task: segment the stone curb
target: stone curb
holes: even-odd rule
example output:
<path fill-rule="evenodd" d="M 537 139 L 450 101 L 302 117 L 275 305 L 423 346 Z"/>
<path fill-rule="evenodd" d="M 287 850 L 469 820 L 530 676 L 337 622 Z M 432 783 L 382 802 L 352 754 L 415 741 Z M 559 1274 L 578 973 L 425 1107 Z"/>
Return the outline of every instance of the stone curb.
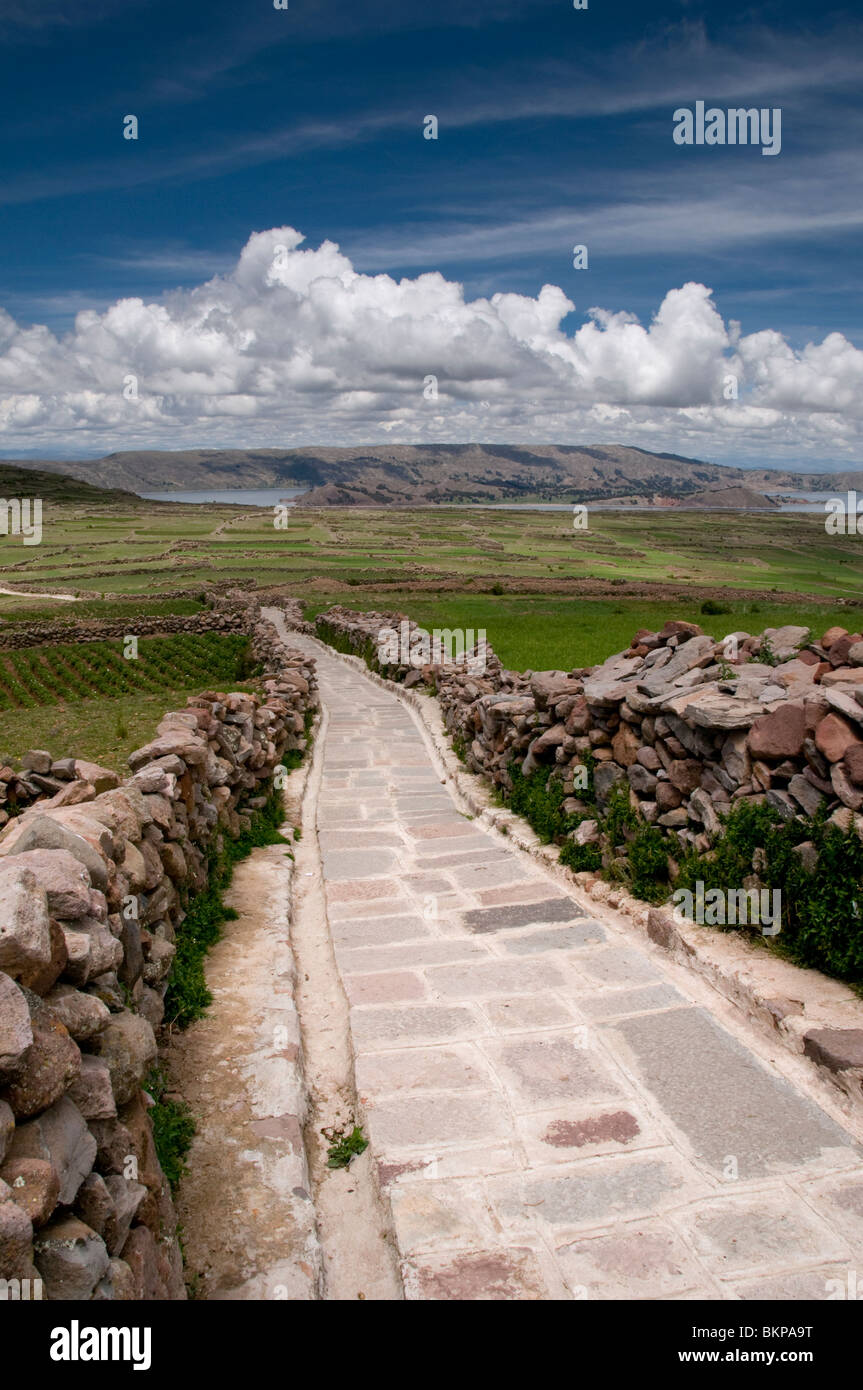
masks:
<path fill-rule="evenodd" d="M 632 896 L 624 887 L 607 883 L 592 873 L 573 873 L 560 863 L 557 848 L 542 843 L 524 819 L 496 804 L 480 775 L 468 772 L 450 746 L 437 699 L 388 680 L 371 670 L 361 658 L 336 651 L 315 638 L 321 649 L 359 670 L 375 683 L 395 695 L 418 715 L 438 765 L 472 815 L 538 861 L 586 908 L 593 902 L 616 911 L 676 960 L 708 982 L 762 1032 L 796 1056 L 807 1058 L 817 1079 L 827 1084 L 844 1112 L 863 1119 L 863 1002 L 847 985 L 774 956 L 762 946 L 737 935 L 678 920 L 671 909 L 653 907 Z"/>

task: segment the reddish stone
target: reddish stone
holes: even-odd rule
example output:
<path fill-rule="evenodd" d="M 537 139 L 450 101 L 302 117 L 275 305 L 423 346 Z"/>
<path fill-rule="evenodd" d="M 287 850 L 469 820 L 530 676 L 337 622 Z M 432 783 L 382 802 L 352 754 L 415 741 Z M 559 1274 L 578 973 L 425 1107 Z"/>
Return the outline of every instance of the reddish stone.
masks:
<path fill-rule="evenodd" d="M 803 705 L 789 703 L 758 720 L 751 728 L 748 739 L 749 750 L 753 757 L 772 759 L 797 758 L 801 755 L 807 731 Z"/>
<path fill-rule="evenodd" d="M 829 650 L 832 645 L 841 638 L 847 636 L 847 630 L 838 626 L 835 626 L 828 629 L 824 634 L 821 639 L 820 645 L 825 651 Z"/>
<path fill-rule="evenodd" d="M 831 644 L 828 653 L 829 661 L 833 668 L 847 664 L 848 655 L 852 646 L 863 639 L 863 635 L 856 633 L 844 635 Z"/>
<path fill-rule="evenodd" d="M 846 750 L 842 761 L 844 770 L 849 779 L 856 785 L 863 786 L 863 743 L 850 744 Z"/>
<path fill-rule="evenodd" d="M 832 763 L 837 763 L 843 758 L 850 747 L 861 744 L 861 740 L 848 722 L 839 714 L 832 712 L 823 718 L 816 729 L 815 742 L 818 749 Z"/>

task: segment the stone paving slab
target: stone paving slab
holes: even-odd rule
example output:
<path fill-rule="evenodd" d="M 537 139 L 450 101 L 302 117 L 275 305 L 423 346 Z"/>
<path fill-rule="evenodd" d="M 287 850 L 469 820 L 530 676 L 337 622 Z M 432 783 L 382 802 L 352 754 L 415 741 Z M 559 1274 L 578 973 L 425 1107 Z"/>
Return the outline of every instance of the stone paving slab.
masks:
<path fill-rule="evenodd" d="M 683 1299 L 822 1298 L 863 1264 L 863 1155 L 852 1136 L 803 1089 L 788 1065 L 711 1003 L 712 995 L 647 943 L 636 942 L 595 904 L 587 910 L 537 863 L 462 813 L 433 764 L 422 732 L 402 703 L 352 665 L 307 638 L 297 637 L 317 658 L 321 695 L 328 717 L 319 805 L 329 922 L 338 965 L 349 1000 L 360 1112 L 392 1213 L 407 1298 L 420 1300 Z"/>

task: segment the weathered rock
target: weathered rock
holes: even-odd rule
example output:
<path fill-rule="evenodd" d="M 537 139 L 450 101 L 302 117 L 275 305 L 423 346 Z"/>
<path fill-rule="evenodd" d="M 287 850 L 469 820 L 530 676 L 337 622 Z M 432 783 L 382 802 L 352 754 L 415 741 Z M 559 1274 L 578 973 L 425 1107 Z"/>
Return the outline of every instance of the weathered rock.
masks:
<path fill-rule="evenodd" d="M 83 1053 L 81 1060 L 81 1070 L 68 1089 L 67 1095 L 77 1106 L 85 1120 L 106 1120 L 116 1117 L 116 1106 L 112 1086 L 112 1078 L 107 1063 L 101 1058 Z"/>
<path fill-rule="evenodd" d="M 35 970 L 51 962 L 51 934 L 46 894 L 34 872 L 11 861 L 0 864 L 0 970 L 15 980 Z"/>
<path fill-rule="evenodd" d="M 147 1188 L 142 1184 L 117 1175 L 111 1175 L 106 1178 L 105 1182 L 112 1199 L 113 1211 L 106 1225 L 104 1237 L 110 1254 L 117 1254 L 124 1246 L 132 1224 L 143 1202 L 147 1196 Z"/>
<path fill-rule="evenodd" d="M 863 744 L 855 728 L 839 714 L 830 713 L 821 720 L 815 732 L 815 743 L 818 750 L 832 763 L 836 763 L 843 759 L 850 746 Z"/>
<path fill-rule="evenodd" d="M 59 1183 L 59 1200 L 64 1206 L 72 1203 L 85 1177 L 91 1170 L 97 1155 L 97 1145 L 78 1109 L 67 1096 L 63 1096 L 48 1110 L 35 1119 L 16 1127 L 9 1150 L 9 1159 L 34 1158 L 49 1161 L 57 1175 Z"/>
<path fill-rule="evenodd" d="M 65 849 L 88 870 L 93 885 L 101 889 L 105 889 L 107 882 L 106 859 L 95 843 L 75 828 L 60 821 L 57 816 L 71 813 L 53 811 L 50 816 L 29 813 L 19 833 L 14 840 L 4 839 L 0 847 L 0 855 L 18 854 L 31 849 Z M 110 850 L 110 836 L 108 836 L 108 850 Z M 72 813 L 79 808 L 71 808 Z"/>
<path fill-rule="evenodd" d="M 31 1221 L 24 1210 L 15 1202 L 8 1197 L 4 1200 L 0 1197 L 0 1278 L 8 1279 L 29 1277 L 32 1263 L 32 1246 L 33 1230 Z"/>
<path fill-rule="evenodd" d="M 92 1297 L 92 1301 L 133 1301 L 138 1296 L 135 1278 L 129 1266 L 120 1258 L 112 1258 L 109 1262 L 108 1270 L 97 1285 Z"/>
<path fill-rule="evenodd" d="M 29 1010 L 25 996 L 9 976 L 0 973 L 0 1077 L 18 1067 L 34 1041 Z"/>
<path fill-rule="evenodd" d="M 863 1029 L 815 1029 L 806 1034 L 804 1040 L 804 1054 L 834 1073 L 853 1068 L 863 1068 Z"/>
<path fill-rule="evenodd" d="M 682 760 L 676 759 L 671 761 L 667 770 L 670 784 L 684 795 L 692 793 L 696 788 L 700 786 L 702 774 L 702 766 L 699 761 L 691 759 Z"/>
<path fill-rule="evenodd" d="M 35 1158 L 8 1159 L 0 1170 L 0 1177 L 10 1188 L 11 1198 L 26 1214 L 34 1227 L 40 1227 L 48 1220 L 55 1208 L 59 1198 L 60 1185 L 57 1172 L 49 1160 Z"/>
<path fill-rule="evenodd" d="M 119 776 L 111 770 L 94 763 L 76 758 L 74 766 L 76 776 L 81 779 L 90 783 L 98 794 L 119 786 L 120 780 Z"/>
<path fill-rule="evenodd" d="M 753 757 L 771 759 L 796 758 L 801 755 L 807 731 L 803 704 L 788 703 L 757 721 L 750 731 L 748 741 L 749 752 Z"/>
<path fill-rule="evenodd" d="M 0 1165 L 4 1161 L 14 1132 L 15 1124 L 13 1112 L 7 1102 L 0 1100 Z"/>
<path fill-rule="evenodd" d="M 66 1216 L 52 1222 L 41 1230 L 34 1241 L 34 1260 L 44 1283 L 46 1297 L 52 1301 L 89 1299 L 98 1283 L 108 1269 L 109 1259 L 104 1242 L 93 1230 L 75 1217 Z"/>
<path fill-rule="evenodd" d="M 25 1052 L 4 1086 L 2 1094 L 11 1107 L 17 1119 L 26 1119 L 50 1107 L 64 1092 L 77 1075 L 81 1065 L 81 1053 L 65 1028 L 53 1013 L 37 996 L 30 994 L 28 998 L 33 1042 Z"/>
<path fill-rule="evenodd" d="M 104 1027 L 110 1016 L 108 1008 L 98 999 L 82 992 L 68 984 L 59 983 L 45 996 L 44 1000 L 77 1043 L 91 1038 Z"/>
<path fill-rule="evenodd" d="M 94 1050 L 106 1062 L 110 1072 L 114 1096 L 118 1105 L 124 1104 L 132 1099 L 139 1087 L 142 1079 L 155 1061 L 157 1050 L 152 1027 L 145 1019 L 127 1011 L 112 1017 L 104 1029 L 94 1041 Z"/>
<path fill-rule="evenodd" d="M 89 873 L 79 861 L 67 851 L 62 849 L 32 850 L 18 851 L 11 863 L 32 870 L 46 895 L 49 913 L 61 918 L 72 918 L 86 915 L 89 909 L 90 887 Z"/>

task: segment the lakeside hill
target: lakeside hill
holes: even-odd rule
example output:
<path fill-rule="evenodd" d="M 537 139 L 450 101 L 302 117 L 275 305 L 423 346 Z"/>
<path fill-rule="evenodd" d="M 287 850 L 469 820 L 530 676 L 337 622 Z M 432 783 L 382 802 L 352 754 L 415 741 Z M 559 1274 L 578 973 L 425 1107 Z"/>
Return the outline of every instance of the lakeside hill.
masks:
<path fill-rule="evenodd" d="M 142 500 L 131 491 L 104 487 L 57 470 L 10 463 L 0 460 L 0 498 L 6 499 L 21 498 L 40 498 L 43 502 L 60 503 L 69 505 L 82 504 L 114 505 L 140 507 Z"/>
<path fill-rule="evenodd" d="M 7 466 L 61 473 L 100 488 L 157 491 L 294 486 L 307 489 L 302 506 L 375 506 L 528 501 L 589 502 L 616 500 L 666 503 L 691 499 L 694 506 L 710 505 L 699 496 L 720 489 L 752 491 L 756 499 L 749 505 L 768 506 L 762 490 L 834 488 L 837 476 L 769 470 L 749 470 L 621 445 L 606 446 L 462 444 L 458 445 L 379 445 L 342 448 L 314 447 L 290 449 L 125 451 L 90 460 L 13 460 Z M 842 479 L 863 478 L 863 474 L 846 473 Z"/>

